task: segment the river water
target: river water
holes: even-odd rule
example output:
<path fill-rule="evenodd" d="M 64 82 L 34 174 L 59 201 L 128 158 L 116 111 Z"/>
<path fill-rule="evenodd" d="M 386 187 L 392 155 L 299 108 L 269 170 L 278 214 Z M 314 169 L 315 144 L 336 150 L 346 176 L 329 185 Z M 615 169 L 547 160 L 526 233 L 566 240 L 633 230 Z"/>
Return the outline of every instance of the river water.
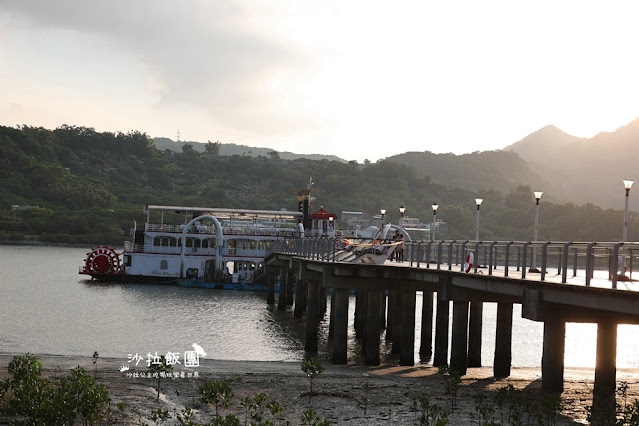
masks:
<path fill-rule="evenodd" d="M 195 342 L 206 351 L 209 359 L 234 360 L 299 361 L 304 357 L 304 320 L 293 319 L 292 310 L 281 312 L 266 303 L 266 293 L 188 288 L 166 285 L 130 284 L 102 284 L 77 274 L 89 249 L 30 246 L 0 246 L 0 352 L 90 356 L 96 351 L 103 357 L 121 358 L 125 363 L 131 354 L 180 353 L 190 350 Z M 522 319 L 520 305 L 515 305 L 513 324 L 513 343 L 512 366 L 535 367 L 541 365 L 543 324 Z M 596 324 L 569 324 L 566 328 L 565 362 L 567 367 L 595 367 Z M 618 367 L 639 368 L 639 326 L 620 325 L 618 331 Z M 485 303 L 484 315 L 482 361 L 487 367 L 493 363 L 496 304 Z M 359 361 L 360 346 L 352 331 L 354 302 L 351 298 L 349 336 L 349 357 L 351 361 Z M 328 315 L 320 325 L 320 359 L 330 360 L 331 345 L 327 338 Z M 422 296 L 418 293 L 415 362 L 419 362 L 420 331 Z M 394 355 L 382 355 L 382 360 L 392 361 Z M 388 351 L 388 347 L 382 342 L 382 351 Z"/>

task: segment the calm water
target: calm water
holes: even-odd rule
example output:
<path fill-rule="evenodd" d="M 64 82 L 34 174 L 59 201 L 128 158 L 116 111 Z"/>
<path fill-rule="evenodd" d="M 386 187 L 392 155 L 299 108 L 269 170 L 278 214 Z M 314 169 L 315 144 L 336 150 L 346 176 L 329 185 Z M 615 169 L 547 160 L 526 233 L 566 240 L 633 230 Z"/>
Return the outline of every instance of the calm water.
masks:
<path fill-rule="evenodd" d="M 89 249 L 15 246 L 0 246 L 0 352 L 19 353 L 24 352 L 90 356 L 96 350 L 101 356 L 127 359 L 128 354 L 183 352 L 196 343 L 203 347 L 209 359 L 240 360 L 298 361 L 303 358 L 304 321 L 292 319 L 292 312 L 280 312 L 266 304 L 266 293 L 184 288 L 169 285 L 101 284 L 78 275 L 78 270 Z M 543 324 L 522 319 L 520 305 L 515 305 L 513 329 L 513 365 L 535 367 L 541 364 Z M 596 326 L 592 324 L 567 324 L 565 366 L 590 367 L 595 366 Z M 639 367 L 639 326 L 620 325 L 618 335 L 618 367 Z M 486 303 L 484 309 L 483 348 L 483 365 L 493 365 L 496 304 Z M 331 349 L 327 337 L 327 317 L 321 324 L 320 357 L 329 361 Z M 419 349 L 421 300 L 419 293 L 417 303 L 416 353 Z M 359 351 L 358 343 L 352 333 L 349 339 L 349 356 L 354 359 Z M 354 301 L 351 300 L 350 319 L 354 314 Z"/>

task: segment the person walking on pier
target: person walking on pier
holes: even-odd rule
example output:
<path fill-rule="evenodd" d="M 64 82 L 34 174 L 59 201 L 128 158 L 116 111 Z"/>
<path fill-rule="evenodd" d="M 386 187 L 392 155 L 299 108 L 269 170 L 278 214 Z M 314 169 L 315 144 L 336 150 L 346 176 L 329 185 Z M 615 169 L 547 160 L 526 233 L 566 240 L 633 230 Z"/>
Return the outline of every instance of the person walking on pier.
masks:
<path fill-rule="evenodd" d="M 399 243 L 396 249 L 396 261 L 401 262 L 405 261 L 404 260 L 404 235 L 401 233 L 399 233 L 397 240 Z"/>

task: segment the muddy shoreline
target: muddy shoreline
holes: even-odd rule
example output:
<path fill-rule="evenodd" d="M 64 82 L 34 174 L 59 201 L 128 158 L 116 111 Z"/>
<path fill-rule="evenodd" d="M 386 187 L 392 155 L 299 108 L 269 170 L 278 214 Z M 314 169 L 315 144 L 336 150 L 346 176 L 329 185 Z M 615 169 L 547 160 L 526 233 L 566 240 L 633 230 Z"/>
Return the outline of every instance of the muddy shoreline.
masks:
<path fill-rule="evenodd" d="M 208 423 L 214 415 L 214 408 L 199 404 L 197 388 L 207 380 L 223 380 L 229 382 L 235 395 L 226 414 L 235 413 L 243 425 L 244 412 L 240 404 L 242 399 L 264 393 L 269 400 L 277 400 L 284 408 L 284 416 L 294 424 L 301 424 L 302 412 L 312 406 L 322 418 L 339 425 L 355 425 L 416 424 L 417 415 L 412 400 L 423 392 L 428 394 L 431 402 L 450 410 L 450 396 L 445 394 L 445 379 L 434 366 L 426 365 L 407 367 L 384 365 L 374 367 L 322 364 L 327 369 L 315 380 L 316 394 L 309 403 L 309 383 L 301 369 L 301 363 L 281 362 L 230 361 L 201 359 L 200 365 L 189 369 L 176 365 L 175 372 L 185 372 L 185 377 L 162 379 L 161 400 L 156 401 L 157 378 L 134 377 L 135 372 L 147 372 L 144 360 L 137 367 L 131 363 L 128 371 L 120 372 L 122 365 L 127 364 L 127 359 L 99 358 L 97 364 L 97 380 L 108 388 L 112 403 L 112 411 L 106 418 L 106 424 L 153 424 L 150 414 L 158 408 L 178 413 L 187 406 L 195 409 L 194 421 Z M 457 407 L 449 416 L 450 424 L 459 425 L 477 422 L 475 396 L 479 391 L 491 398 L 496 390 L 510 384 L 519 389 L 523 389 L 527 399 L 541 396 L 541 368 L 513 368 L 509 379 L 494 380 L 491 367 L 469 369 L 460 386 Z M 586 423 L 587 413 L 586 406 L 591 404 L 594 375 L 593 369 L 566 368 L 565 373 L 565 384 L 562 396 L 564 403 L 556 424 Z M 94 373 L 93 358 L 87 357 L 48 355 L 35 355 L 43 365 L 43 376 L 54 380 L 67 374 L 73 368 L 81 365 L 92 377 Z M 628 383 L 629 402 L 639 397 L 639 369 L 619 369 L 616 381 Z M 8 377 L 7 366 L 14 354 L 0 354 L 0 380 Z M 127 404 L 123 412 L 115 407 L 118 403 Z M 187 376 L 196 371 L 199 377 Z M 0 418 L 0 424 L 9 420 Z M 167 423 L 176 424 L 175 418 Z"/>

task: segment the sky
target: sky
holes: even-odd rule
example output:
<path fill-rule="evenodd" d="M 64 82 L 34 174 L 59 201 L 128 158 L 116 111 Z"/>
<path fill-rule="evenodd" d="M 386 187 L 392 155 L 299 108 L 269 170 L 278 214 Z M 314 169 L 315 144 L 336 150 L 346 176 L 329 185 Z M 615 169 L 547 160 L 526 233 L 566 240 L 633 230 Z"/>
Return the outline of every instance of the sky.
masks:
<path fill-rule="evenodd" d="M 54 129 L 64 124 L 91 127 L 98 131 L 118 132 L 141 131 L 151 136 L 200 142 L 217 141 L 309 154 L 316 153 L 336 155 L 347 160 L 374 161 L 411 150 L 459 154 L 503 148 L 549 124 L 578 137 L 591 137 L 602 131 L 612 131 L 639 117 L 639 24 L 639 1 L 542 1 L 316 0 L 55 0 L 0 0 L 0 126 L 26 125 Z"/>

